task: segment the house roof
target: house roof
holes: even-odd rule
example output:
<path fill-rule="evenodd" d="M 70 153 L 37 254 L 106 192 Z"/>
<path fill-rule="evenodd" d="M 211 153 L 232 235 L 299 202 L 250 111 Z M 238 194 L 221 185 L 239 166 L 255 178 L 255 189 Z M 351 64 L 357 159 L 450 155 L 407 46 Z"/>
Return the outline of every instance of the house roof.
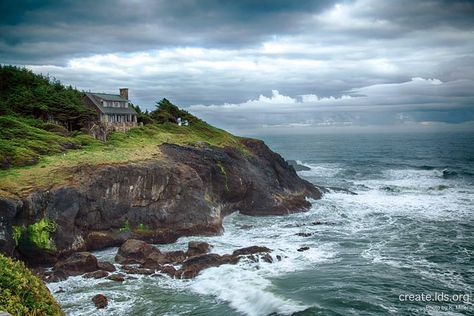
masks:
<path fill-rule="evenodd" d="M 103 114 L 137 114 L 135 110 L 128 105 L 128 100 L 125 99 L 118 95 L 107 94 L 97 93 L 85 93 L 85 94 Z M 111 101 L 118 101 L 127 102 L 127 108 L 115 107 L 105 107 L 101 104 L 100 100 Z"/>
<path fill-rule="evenodd" d="M 115 101 L 128 102 L 128 100 L 124 98 L 119 95 L 112 94 L 98 93 L 90 93 L 93 95 L 97 98 L 100 99 L 107 101 Z"/>

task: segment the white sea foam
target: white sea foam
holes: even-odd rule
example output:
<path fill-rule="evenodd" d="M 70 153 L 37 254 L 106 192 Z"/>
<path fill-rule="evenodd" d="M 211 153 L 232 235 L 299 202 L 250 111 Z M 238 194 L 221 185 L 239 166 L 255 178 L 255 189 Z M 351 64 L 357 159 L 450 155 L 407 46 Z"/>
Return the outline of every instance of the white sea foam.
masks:
<path fill-rule="evenodd" d="M 243 314 L 251 316 L 267 315 L 273 313 L 288 315 L 298 311 L 306 309 L 308 307 L 299 303 L 278 296 L 272 293 L 269 289 L 271 286 L 271 282 L 255 271 L 243 269 L 241 266 L 226 265 L 217 268 L 213 268 L 206 270 L 197 277 L 190 287 L 194 291 L 203 295 L 212 295 L 223 301 L 228 302 L 232 308 Z"/>
<path fill-rule="evenodd" d="M 68 315 L 118 315 L 126 313 L 127 310 L 136 303 L 137 298 L 133 294 L 134 290 L 133 288 L 139 286 L 137 282 L 124 282 L 124 284 L 117 285 L 110 281 L 111 286 L 106 288 L 101 288 L 101 293 L 105 295 L 108 299 L 109 303 L 107 308 L 99 310 L 92 304 L 91 299 L 97 293 L 97 289 L 104 280 L 85 279 L 80 276 L 75 277 L 71 277 L 67 280 L 62 282 L 47 284 L 49 288 L 63 308 L 65 308 Z M 61 290 L 65 292 L 57 292 Z"/>
<path fill-rule="evenodd" d="M 282 228 L 283 223 L 290 223 L 301 218 L 302 214 L 295 214 L 286 218 L 274 217 L 256 219 L 238 214 L 234 214 L 225 219 L 224 224 L 226 231 L 222 236 L 217 236 L 202 238 L 214 246 L 213 251 L 221 254 L 232 253 L 235 249 L 255 245 L 266 246 L 273 249 L 271 255 L 274 261 L 273 263 L 257 262 L 243 259 L 236 265 L 225 265 L 205 270 L 194 280 L 189 283 L 189 289 L 201 295 L 211 295 L 221 301 L 226 302 L 234 309 L 245 315 L 266 315 L 271 313 L 290 314 L 307 308 L 308 306 L 274 294 L 271 289 L 272 285 L 271 278 L 287 274 L 287 273 L 316 267 L 319 263 L 328 262 L 334 259 L 337 252 L 332 243 L 320 244 L 313 238 L 307 238 L 295 235 L 303 229 L 297 226 Z M 247 221 L 255 225 L 246 229 L 239 228 L 240 224 Z M 192 237 L 180 238 L 179 245 L 184 246 Z M 304 245 L 310 246 L 309 250 L 302 252 L 296 251 L 299 247 Z M 281 261 L 277 261 L 277 255 L 281 256 Z"/>
<path fill-rule="evenodd" d="M 305 163 L 298 160 L 297 162 L 300 166 L 301 165 L 305 166 L 311 169 L 309 170 L 299 171 L 298 173 L 306 177 L 332 177 L 342 170 L 342 169 L 338 163 L 331 163 L 317 164 Z"/>

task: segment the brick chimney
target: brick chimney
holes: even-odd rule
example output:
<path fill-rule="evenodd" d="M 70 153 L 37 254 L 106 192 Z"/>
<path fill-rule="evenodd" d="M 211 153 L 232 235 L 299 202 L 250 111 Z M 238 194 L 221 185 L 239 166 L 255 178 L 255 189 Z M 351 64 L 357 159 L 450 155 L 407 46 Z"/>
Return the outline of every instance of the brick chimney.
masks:
<path fill-rule="evenodd" d="M 128 88 L 121 88 L 119 89 L 120 93 L 120 96 L 125 99 L 128 100 L 129 100 L 128 97 Z"/>

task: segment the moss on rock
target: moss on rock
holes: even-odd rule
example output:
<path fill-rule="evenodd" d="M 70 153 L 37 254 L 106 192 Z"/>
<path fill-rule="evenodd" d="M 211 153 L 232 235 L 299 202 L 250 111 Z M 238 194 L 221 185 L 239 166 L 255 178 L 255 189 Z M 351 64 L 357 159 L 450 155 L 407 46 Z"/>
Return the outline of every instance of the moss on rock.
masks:
<path fill-rule="evenodd" d="M 42 281 L 37 277 L 25 266 L 23 262 L 11 259 L 0 254 L 0 311 L 5 311 L 13 315 L 63 315 L 63 314 L 58 304 Z"/>
<path fill-rule="evenodd" d="M 13 235 L 16 245 L 24 247 L 42 249 L 42 250 L 55 251 L 56 247 L 50 235 L 56 231 L 57 226 L 54 222 L 44 218 L 36 222 L 27 226 L 13 226 Z"/>

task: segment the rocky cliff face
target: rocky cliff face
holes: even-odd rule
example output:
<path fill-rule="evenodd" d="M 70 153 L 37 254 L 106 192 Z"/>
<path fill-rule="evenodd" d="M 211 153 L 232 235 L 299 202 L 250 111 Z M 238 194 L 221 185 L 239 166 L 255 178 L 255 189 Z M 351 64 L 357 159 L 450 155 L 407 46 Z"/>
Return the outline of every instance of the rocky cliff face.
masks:
<path fill-rule="evenodd" d="M 0 198 L 0 251 L 8 255 L 16 255 L 32 263 L 53 262 L 60 257 L 77 251 L 101 249 L 108 246 L 119 245 L 128 239 L 135 238 L 154 243 L 169 243 L 184 235 L 197 235 L 218 234 L 222 229 L 222 218 L 235 211 L 250 215 L 282 215 L 307 209 L 310 205 L 306 198 L 320 199 L 320 191 L 307 182 L 299 178 L 294 170 L 277 154 L 271 151 L 263 142 L 244 138 L 241 143 L 249 150 L 242 152 L 234 148 L 219 148 L 206 145 L 188 147 L 166 144 L 161 146 L 162 157 L 138 163 L 77 168 L 75 177 L 81 181 L 45 190 L 37 191 L 26 197 L 15 199 Z"/>

